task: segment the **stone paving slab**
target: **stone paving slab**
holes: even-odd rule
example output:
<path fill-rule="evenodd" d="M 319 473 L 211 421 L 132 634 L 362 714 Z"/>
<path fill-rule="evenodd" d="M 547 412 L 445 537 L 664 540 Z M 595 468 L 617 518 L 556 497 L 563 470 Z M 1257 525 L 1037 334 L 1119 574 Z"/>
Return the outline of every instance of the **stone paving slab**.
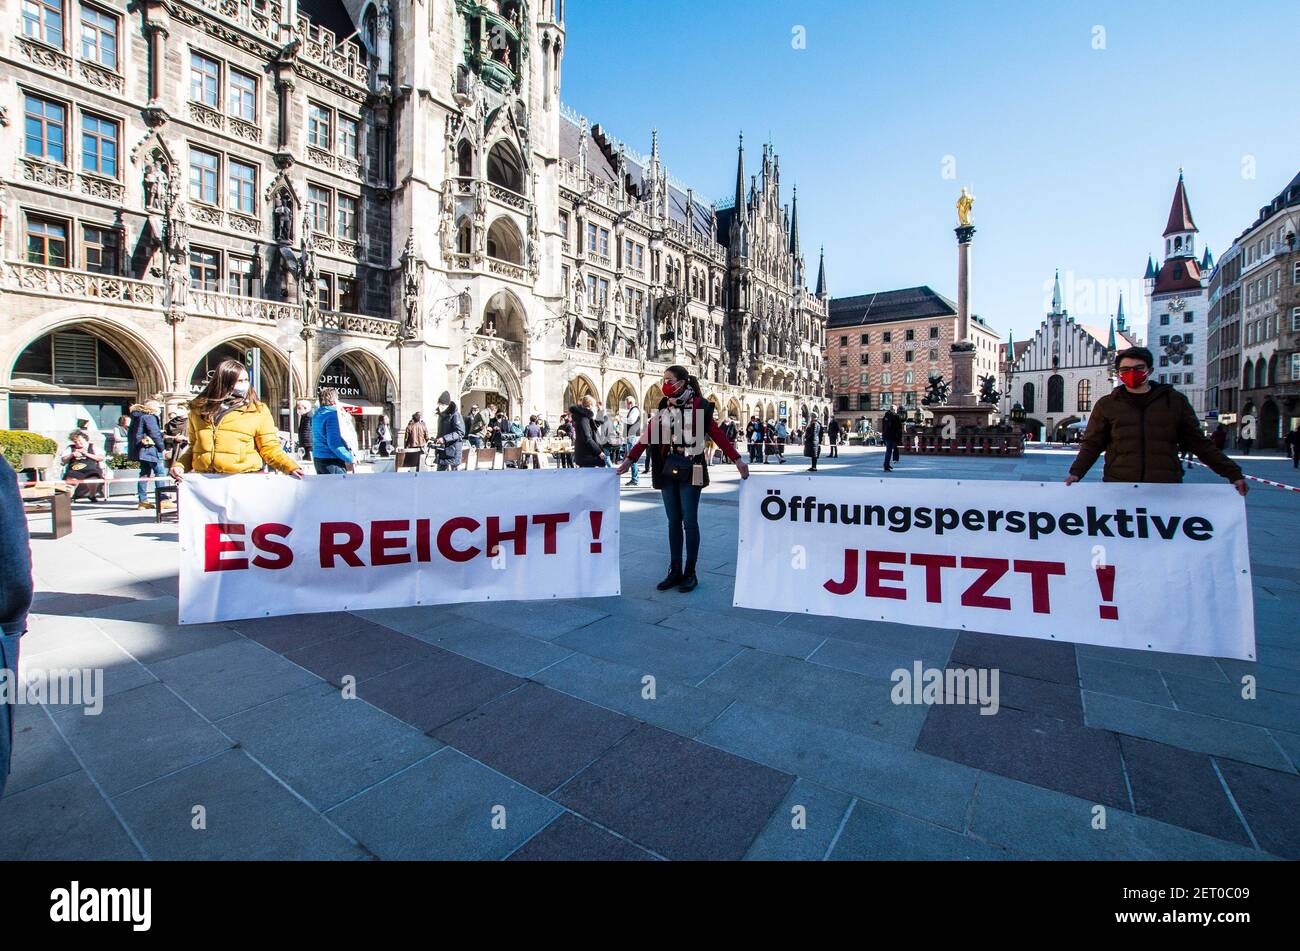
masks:
<path fill-rule="evenodd" d="M 1001 861 L 1020 857 L 1008 850 L 882 807 L 858 800 L 854 802 L 841 834 L 828 858 L 837 861 L 853 860 Z"/>
<path fill-rule="evenodd" d="M 370 625 L 363 629 L 285 653 L 285 658 L 337 686 L 342 686 L 346 677 L 358 684 L 427 657 L 435 650 L 415 639 L 398 633 L 378 625 Z"/>
<path fill-rule="evenodd" d="M 635 720 L 535 683 L 526 684 L 433 731 L 433 736 L 540 793 L 547 794 L 558 788 L 638 727 Z"/>
<path fill-rule="evenodd" d="M 709 860 L 742 858 L 792 785 L 795 777 L 646 724 L 640 726 L 556 792 L 556 801 L 669 859 Z"/>
<path fill-rule="evenodd" d="M 102 794 L 83 771 L 78 771 L 0 799 L 0 860 L 77 861 L 113 861 L 136 860 L 142 857 Z"/>
<path fill-rule="evenodd" d="M 1119 740 L 1136 813 L 1245 846 L 1253 845 L 1229 797 L 1211 757 L 1164 744 L 1129 736 L 1120 736 Z"/>
<path fill-rule="evenodd" d="M 288 855 L 307 860 L 365 859 L 366 854 L 316 811 L 260 768 L 242 751 L 232 750 L 114 798 L 115 804 L 151 859 L 166 860 L 272 860 Z M 195 807 L 201 807 L 203 828 L 195 828 Z"/>
<path fill-rule="evenodd" d="M 345 699 L 338 689 L 326 684 L 297 691 L 220 721 L 219 728 L 315 807 L 324 810 L 352 797 L 441 748 L 441 743 L 360 699 Z"/>
<path fill-rule="evenodd" d="M 1262 849 L 1290 859 L 1300 859 L 1300 776 L 1261 768 L 1250 764 L 1219 760 L 1219 769 L 1237 805 Z"/>
<path fill-rule="evenodd" d="M 1173 707 L 1174 703 L 1161 673 L 1157 668 L 1140 666 L 1106 660 L 1088 653 L 1081 653 L 1077 657 L 1081 686 L 1088 691 L 1122 697 L 1160 706 Z"/>
<path fill-rule="evenodd" d="M 357 696 L 424 732 L 428 732 L 518 687 L 523 682 L 518 678 L 499 670 L 434 647 L 422 645 L 425 649 L 418 660 L 358 684 Z"/>
<path fill-rule="evenodd" d="M 5 797 L 78 771 L 81 767 L 43 708 L 34 704 L 19 704 L 13 709 L 13 728 L 14 740 L 11 770 L 4 792 Z"/>
<path fill-rule="evenodd" d="M 479 621 L 465 619 L 423 631 L 415 635 L 421 641 L 495 667 L 519 677 L 528 677 L 566 658 L 573 652 L 569 649 L 545 640 Z"/>
<path fill-rule="evenodd" d="M 436 860 L 501 859 L 510 855 L 563 811 L 560 806 L 453 749 L 445 748 L 325 813 L 378 858 L 393 860 Z"/>
<path fill-rule="evenodd" d="M 1292 766 L 1265 730 L 1256 726 L 1106 695 L 1084 691 L 1085 723 L 1089 726 L 1158 741 L 1185 749 L 1224 757 L 1284 771 L 1293 771 Z"/>
<path fill-rule="evenodd" d="M 630 620 L 619 622 L 605 619 L 558 637 L 554 642 L 577 652 L 644 669 L 647 673 L 688 683 L 699 683 L 742 651 L 738 645 L 710 637 L 698 631 L 687 633 L 660 626 Z"/>
<path fill-rule="evenodd" d="M 251 640 L 241 639 L 153 664 L 153 673 L 192 706 L 209 719 L 216 720 L 272 700 L 310 685 L 322 683 L 320 678 Z"/>
<path fill-rule="evenodd" d="M 633 843 L 566 811 L 507 858 L 512 861 L 657 861 L 658 857 Z"/>
<path fill-rule="evenodd" d="M 116 695 L 98 716 L 86 716 L 77 708 L 60 708 L 55 715 L 56 725 L 89 772 L 108 795 L 113 796 L 215 755 L 231 747 L 230 741 L 162 684 L 153 683 Z"/>
<path fill-rule="evenodd" d="M 754 842 L 745 858 L 752 861 L 820 861 L 827 857 L 840 832 L 853 799 L 849 795 L 800 778 L 795 783 L 780 806 L 774 811 L 767 824 Z"/>

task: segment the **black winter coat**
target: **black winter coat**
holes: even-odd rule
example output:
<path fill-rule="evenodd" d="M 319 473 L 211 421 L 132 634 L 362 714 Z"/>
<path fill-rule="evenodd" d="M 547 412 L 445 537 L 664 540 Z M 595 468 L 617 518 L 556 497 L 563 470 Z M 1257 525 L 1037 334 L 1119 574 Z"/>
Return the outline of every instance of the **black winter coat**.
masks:
<path fill-rule="evenodd" d="M 603 450 L 598 434 L 598 425 L 592 412 L 582 405 L 570 406 L 570 413 L 575 428 L 574 441 L 574 461 L 578 467 L 599 467 L 603 465 L 601 457 Z"/>

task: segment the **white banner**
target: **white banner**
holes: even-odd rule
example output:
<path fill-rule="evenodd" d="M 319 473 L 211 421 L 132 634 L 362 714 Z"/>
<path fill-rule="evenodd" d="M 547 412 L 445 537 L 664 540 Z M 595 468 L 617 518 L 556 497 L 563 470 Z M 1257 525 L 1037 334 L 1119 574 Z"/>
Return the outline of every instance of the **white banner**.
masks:
<path fill-rule="evenodd" d="M 180 620 L 184 624 L 264 616 L 467 602 L 613 596 L 620 594 L 618 478 L 612 469 L 482 471 L 478 472 L 410 472 L 339 476 L 309 476 L 301 481 L 275 475 L 187 476 L 180 486 Z"/>
<path fill-rule="evenodd" d="M 752 477 L 742 484 L 735 603 L 740 606 L 1130 648 L 1255 660 L 1254 617 L 1244 500 L 1228 485 L 1081 484 L 796 476 Z"/>

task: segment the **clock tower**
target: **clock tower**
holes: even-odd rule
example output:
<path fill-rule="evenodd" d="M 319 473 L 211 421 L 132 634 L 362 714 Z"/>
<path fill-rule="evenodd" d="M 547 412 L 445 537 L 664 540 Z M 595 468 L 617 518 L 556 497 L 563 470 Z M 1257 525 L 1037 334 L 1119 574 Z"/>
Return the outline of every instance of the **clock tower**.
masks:
<path fill-rule="evenodd" d="M 1164 233 L 1163 263 L 1157 268 L 1150 259 L 1147 266 L 1148 344 L 1157 360 L 1153 372 L 1156 381 L 1173 384 L 1188 397 L 1199 416 L 1203 417 L 1206 407 L 1208 288 L 1211 257 L 1207 254 L 1201 259 L 1197 258 L 1198 229 L 1192 216 L 1183 174 L 1181 169 Z"/>

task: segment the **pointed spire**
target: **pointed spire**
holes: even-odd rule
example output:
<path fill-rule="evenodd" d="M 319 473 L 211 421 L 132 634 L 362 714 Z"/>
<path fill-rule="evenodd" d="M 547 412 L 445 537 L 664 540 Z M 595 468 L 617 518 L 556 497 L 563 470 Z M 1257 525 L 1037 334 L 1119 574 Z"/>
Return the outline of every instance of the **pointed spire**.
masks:
<path fill-rule="evenodd" d="M 1215 260 L 1209 248 L 1207 247 L 1204 252 L 1201 263 L 1201 268 L 1202 272 L 1208 272 L 1213 269 Z"/>
<path fill-rule="evenodd" d="M 1052 303 L 1052 309 L 1051 313 L 1056 314 L 1061 314 L 1061 292 L 1059 276 L 1059 269 L 1057 269 L 1055 279 Z"/>
<path fill-rule="evenodd" d="M 797 184 L 793 189 L 790 225 L 790 253 L 796 257 L 800 256 L 799 238 L 797 216 Z"/>
<path fill-rule="evenodd" d="M 1107 347 L 1109 351 L 1116 351 L 1116 334 L 1115 321 L 1113 318 L 1109 324 L 1109 330 Z"/>
<path fill-rule="evenodd" d="M 1163 236 L 1168 237 L 1175 234 L 1198 231 L 1191 214 L 1181 167 L 1178 180 L 1166 228 Z"/>
<path fill-rule="evenodd" d="M 824 299 L 828 296 L 828 291 L 825 267 L 824 252 L 824 246 L 822 246 L 820 253 L 818 273 L 815 292 L 817 297 Z"/>
<path fill-rule="evenodd" d="M 1126 329 L 1126 321 L 1123 302 L 1123 291 L 1119 292 L 1119 301 L 1117 314 L 1115 319 L 1117 328 L 1120 333 L 1124 333 Z"/>
<path fill-rule="evenodd" d="M 744 207 L 745 201 L 745 184 L 744 161 L 743 131 L 739 137 L 738 158 L 735 189 L 735 212 L 738 216 Z"/>
<path fill-rule="evenodd" d="M 1144 278 L 1149 280 L 1155 278 L 1157 274 L 1157 270 L 1154 264 L 1154 260 L 1149 254 L 1147 266 Z"/>

